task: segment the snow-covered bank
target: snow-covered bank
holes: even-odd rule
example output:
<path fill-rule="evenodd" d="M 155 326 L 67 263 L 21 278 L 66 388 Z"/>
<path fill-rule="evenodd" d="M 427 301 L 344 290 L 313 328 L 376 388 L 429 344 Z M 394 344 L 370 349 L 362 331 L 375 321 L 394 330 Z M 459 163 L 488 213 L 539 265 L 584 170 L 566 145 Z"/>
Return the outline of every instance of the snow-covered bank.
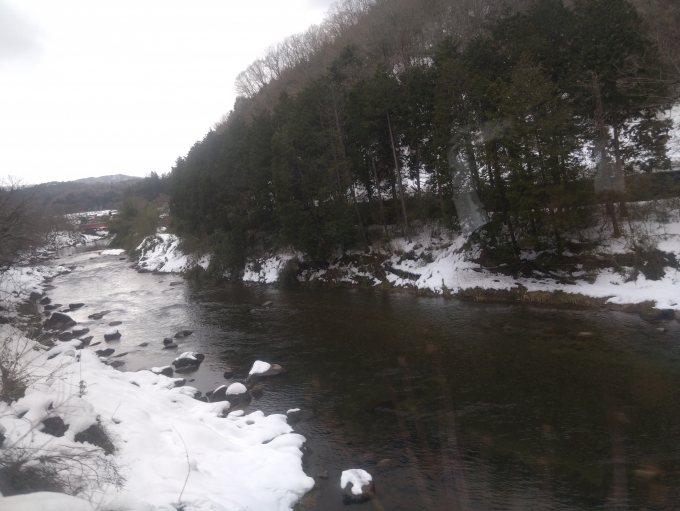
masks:
<path fill-rule="evenodd" d="M 206 403 L 193 399 L 194 388 L 176 386 L 176 379 L 146 371 L 123 373 L 108 367 L 87 347 L 80 349 L 80 341 L 59 342 L 49 351 L 22 336 L 18 330 L 6 325 L 0 328 L 0 339 L 7 342 L 10 354 L 22 353 L 21 364 L 31 380 L 25 395 L 10 405 L 0 402 L 0 432 L 4 431 L 3 453 L 15 449 L 35 457 L 48 456 L 59 459 L 68 475 L 72 488 L 83 487 L 76 493 L 100 509 L 137 510 L 175 510 L 181 504 L 185 510 L 289 510 L 314 485 L 314 481 L 303 473 L 301 460 L 304 438 L 292 432 L 285 415 L 265 415 L 261 412 L 228 414 L 229 402 Z M 50 419 L 68 426 L 61 437 L 51 434 L 44 421 Z M 105 431 L 105 437 L 115 448 L 114 454 L 106 455 L 107 441 L 96 440 L 95 431 Z"/>
<path fill-rule="evenodd" d="M 676 267 L 666 266 L 663 270 L 664 276 L 653 281 L 633 268 L 622 266 L 586 271 L 575 256 L 567 251 L 562 255 L 574 259 L 572 271 L 545 273 L 534 271 L 532 276 L 510 275 L 497 268 L 485 268 L 480 262 L 479 248 L 469 245 L 467 238 L 461 235 L 434 234 L 425 227 L 408 242 L 405 238 L 395 238 L 388 242 L 372 246 L 368 253 L 356 250 L 340 254 L 326 265 L 319 266 L 305 260 L 305 255 L 289 249 L 248 261 L 243 271 L 242 280 L 249 283 L 271 284 L 276 282 L 289 261 L 296 257 L 303 268 L 297 275 L 299 282 L 324 286 L 345 286 L 416 289 L 437 294 L 455 294 L 477 289 L 493 292 L 519 290 L 523 293 L 547 293 L 560 292 L 605 300 L 613 304 L 635 304 L 652 301 L 658 309 L 680 309 L 680 272 Z M 665 205 L 665 221 L 628 222 L 623 228 L 623 238 L 601 240 L 589 255 L 594 260 L 607 261 L 616 256 L 632 255 L 640 239 L 645 239 L 659 250 L 680 260 L 680 212 L 670 202 Z M 179 250 L 179 241 L 174 235 L 160 234 L 146 239 L 141 245 L 140 268 L 165 272 L 183 272 L 197 264 Z M 521 255 L 524 261 L 534 261 L 540 254 L 526 252 Z M 210 261 L 206 256 L 199 262 L 204 269 Z M 600 236 L 600 230 L 593 229 L 592 237 Z M 647 207 L 644 202 L 630 207 Z"/>
<path fill-rule="evenodd" d="M 17 305 L 28 300 L 32 292 L 42 294 L 46 280 L 61 274 L 69 273 L 71 270 L 62 266 L 44 266 L 23 267 L 19 267 L 11 268 L 5 272 L 0 273 L 0 306 L 13 312 Z"/>
<path fill-rule="evenodd" d="M 136 249 L 140 253 L 139 260 L 139 265 L 140 269 L 165 273 L 180 273 L 186 271 L 197 264 L 206 269 L 209 263 L 209 258 L 205 257 L 197 261 L 182 252 L 179 248 L 180 240 L 173 234 L 158 233 L 154 236 L 150 236 L 144 239 Z"/>

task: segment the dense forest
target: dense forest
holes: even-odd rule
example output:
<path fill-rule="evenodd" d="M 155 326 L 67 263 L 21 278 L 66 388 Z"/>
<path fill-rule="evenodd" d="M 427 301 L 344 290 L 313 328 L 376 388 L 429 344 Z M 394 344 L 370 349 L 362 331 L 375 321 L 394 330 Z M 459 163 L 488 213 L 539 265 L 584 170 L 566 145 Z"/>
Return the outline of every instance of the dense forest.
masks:
<path fill-rule="evenodd" d="M 586 241 L 583 232 L 604 222 L 610 235 L 617 237 L 628 213 L 627 201 L 644 199 L 660 173 L 671 170 L 666 148 L 671 122 L 661 114 L 678 101 L 680 6 L 668 0 L 634 4 L 624 0 L 537 0 L 530 2 L 430 0 L 349 0 L 332 8 L 323 24 L 272 47 L 237 78 L 240 95 L 233 110 L 183 157 L 159 186 L 169 188 L 172 225 L 189 250 L 212 252 L 214 271 L 242 268 L 247 256 L 287 244 L 321 262 L 339 248 L 362 248 L 399 230 L 407 239 L 417 226 L 433 222 L 470 234 L 489 259 L 499 263 L 516 260 L 525 249 L 559 254 Z M 663 192 L 669 194 L 668 183 L 679 183 L 669 172 Z"/>

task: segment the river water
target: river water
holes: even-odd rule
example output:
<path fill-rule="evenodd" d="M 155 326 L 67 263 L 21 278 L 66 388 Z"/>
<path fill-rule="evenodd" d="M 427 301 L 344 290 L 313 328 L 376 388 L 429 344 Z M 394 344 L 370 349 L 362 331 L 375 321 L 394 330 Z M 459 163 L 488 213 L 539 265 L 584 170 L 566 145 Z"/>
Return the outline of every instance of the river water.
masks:
<path fill-rule="evenodd" d="M 628 313 L 555 309 L 502 304 L 478 304 L 406 294 L 343 290 L 278 290 L 270 287 L 230 285 L 217 289 L 200 289 L 174 275 L 137 274 L 126 261 L 92 252 L 65 254 L 57 263 L 77 266 L 72 274 L 56 277 L 48 294 L 55 303 L 85 302 L 87 306 L 70 314 L 91 330 L 94 340 L 125 353 L 123 370 L 136 370 L 169 364 L 177 353 L 162 349 L 162 339 L 185 327 L 195 332 L 180 343 L 179 351 L 199 351 L 207 357 L 190 384 L 205 393 L 227 382 L 221 375 L 228 366 L 242 379 L 256 359 L 282 364 L 289 374 L 265 382 L 264 396 L 249 406 L 267 413 L 284 413 L 292 407 L 313 411 L 312 417 L 294 427 L 307 438 L 311 451 L 305 462 L 305 470 L 312 478 L 329 471 L 297 509 L 344 510 L 339 483 L 341 470 L 362 467 L 374 476 L 377 499 L 360 507 L 382 510 L 499 510 L 680 509 L 680 325 L 674 321 L 651 325 Z M 121 341 L 104 343 L 102 336 L 110 321 L 120 321 Z M 102 321 L 89 321 L 86 316 L 100 310 L 112 310 Z M 578 332 L 592 332 L 592 337 L 580 337 Z"/>

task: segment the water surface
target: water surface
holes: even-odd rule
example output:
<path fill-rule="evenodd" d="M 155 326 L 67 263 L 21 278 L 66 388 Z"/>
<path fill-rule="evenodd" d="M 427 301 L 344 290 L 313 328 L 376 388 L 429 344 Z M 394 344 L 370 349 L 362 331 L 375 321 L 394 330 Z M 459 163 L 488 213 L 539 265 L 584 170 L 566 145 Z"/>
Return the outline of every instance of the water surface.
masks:
<path fill-rule="evenodd" d="M 58 263 L 77 265 L 74 273 L 56 278 L 48 295 L 57 303 L 86 302 L 86 307 L 72 313 L 73 318 L 91 328 L 91 335 L 125 355 L 123 371 L 169 364 L 176 354 L 162 348 L 162 339 L 185 327 L 196 332 L 180 343 L 180 351 L 200 351 L 207 357 L 191 384 L 205 393 L 226 382 L 221 373 L 229 366 L 242 379 L 256 359 L 282 364 L 289 374 L 266 382 L 264 396 L 249 407 L 269 413 L 284 413 L 292 407 L 313 411 L 312 418 L 294 427 L 307 438 L 311 452 L 305 459 L 305 472 L 314 477 L 328 470 L 329 480 L 320 479 L 299 509 L 343 510 L 339 480 L 342 469 L 364 468 L 374 475 L 378 499 L 361 507 L 391 510 L 499 510 L 680 509 L 680 325 L 675 321 L 658 324 L 644 323 L 637 316 L 609 311 L 581 311 L 499 304 L 478 304 L 405 294 L 343 290 L 279 290 L 268 287 L 235 285 L 209 290 L 197 288 L 177 276 L 138 274 L 117 257 L 82 252 L 59 259 Z M 110 321 L 122 321 L 120 342 L 105 343 L 102 336 Z M 100 310 L 112 310 L 102 321 L 89 321 L 86 316 Z M 578 337 L 587 330 L 592 337 Z"/>

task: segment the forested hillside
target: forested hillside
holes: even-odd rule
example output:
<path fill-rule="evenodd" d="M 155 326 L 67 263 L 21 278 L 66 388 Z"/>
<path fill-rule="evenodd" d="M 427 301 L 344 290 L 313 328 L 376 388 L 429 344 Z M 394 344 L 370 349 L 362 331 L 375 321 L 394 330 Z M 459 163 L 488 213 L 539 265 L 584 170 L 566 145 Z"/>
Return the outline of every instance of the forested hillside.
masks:
<path fill-rule="evenodd" d="M 397 224 L 407 239 L 413 226 L 433 221 L 471 234 L 489 259 L 499 263 L 515 260 L 525 250 L 561 252 L 584 241 L 582 234 L 605 217 L 607 234 L 617 236 L 629 212 L 625 202 L 653 196 L 661 173 L 671 169 L 666 149 L 671 122 L 663 115 L 676 101 L 678 90 L 678 6 L 673 2 L 646 2 L 639 7 L 625 0 L 555 0 L 474 2 L 462 0 L 352 0 L 332 7 L 324 24 L 272 47 L 237 78 L 239 97 L 233 111 L 178 161 L 169 176 L 172 224 L 187 248 L 213 253 L 213 270 L 242 268 L 248 256 L 279 245 L 289 245 L 320 262 L 338 248 L 363 247 L 388 233 L 388 226 Z M 678 179 L 666 173 L 662 193 L 673 195 Z"/>

